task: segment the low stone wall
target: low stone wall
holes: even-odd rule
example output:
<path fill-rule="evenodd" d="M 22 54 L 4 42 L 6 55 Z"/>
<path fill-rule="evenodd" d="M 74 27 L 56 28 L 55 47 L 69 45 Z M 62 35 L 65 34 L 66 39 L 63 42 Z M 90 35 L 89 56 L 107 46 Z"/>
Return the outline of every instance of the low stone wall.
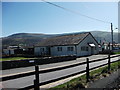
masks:
<path fill-rule="evenodd" d="M 49 57 L 45 58 L 35 59 L 31 59 L 27 60 L 29 59 L 25 60 L 21 60 L 9 61 L 4 61 L 0 62 L 1 65 L 2 63 L 2 69 L 1 67 L 2 70 L 15 68 L 24 67 L 33 66 L 37 64 L 38 65 L 48 64 L 53 63 L 61 62 L 65 61 L 74 60 L 76 59 L 76 56 L 63 56 L 61 57 L 51 57 L 47 58 Z"/>

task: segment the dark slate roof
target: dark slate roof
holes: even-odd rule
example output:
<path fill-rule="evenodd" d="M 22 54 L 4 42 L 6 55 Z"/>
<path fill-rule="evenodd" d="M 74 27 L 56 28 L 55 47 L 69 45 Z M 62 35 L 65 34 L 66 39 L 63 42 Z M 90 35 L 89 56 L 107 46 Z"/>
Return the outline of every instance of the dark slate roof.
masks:
<path fill-rule="evenodd" d="M 69 45 L 75 45 L 82 41 L 88 34 L 91 34 L 89 32 L 85 32 L 83 33 L 71 34 L 67 35 L 63 35 L 50 38 L 47 39 L 38 44 L 37 46 L 56 46 Z"/>

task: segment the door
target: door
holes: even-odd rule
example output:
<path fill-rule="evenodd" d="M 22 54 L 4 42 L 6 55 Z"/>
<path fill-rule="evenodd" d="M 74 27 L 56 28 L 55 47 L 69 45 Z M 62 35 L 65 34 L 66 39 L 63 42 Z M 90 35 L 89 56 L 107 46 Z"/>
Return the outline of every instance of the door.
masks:
<path fill-rule="evenodd" d="M 91 47 L 91 55 L 95 54 L 94 53 L 94 47 Z"/>

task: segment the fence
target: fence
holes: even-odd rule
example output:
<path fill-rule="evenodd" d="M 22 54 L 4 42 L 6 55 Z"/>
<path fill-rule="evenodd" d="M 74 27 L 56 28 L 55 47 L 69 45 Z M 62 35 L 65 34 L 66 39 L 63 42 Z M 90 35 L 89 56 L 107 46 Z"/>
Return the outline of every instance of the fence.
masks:
<path fill-rule="evenodd" d="M 90 70 L 94 70 L 95 69 L 103 66 L 108 65 L 108 70 L 110 70 L 110 64 L 116 62 L 120 61 L 120 59 L 116 60 L 117 61 L 112 61 L 111 63 L 110 59 L 111 61 L 111 58 L 119 57 L 120 55 L 118 55 L 110 57 L 110 55 L 108 55 L 108 57 L 100 59 L 90 61 L 88 57 L 86 60 L 86 62 L 79 63 L 68 65 L 62 67 L 58 67 L 44 70 L 40 70 L 39 72 L 39 68 L 36 64 L 35 69 L 35 71 L 31 71 L 26 73 L 22 73 L 15 75 L 7 76 L 0 78 L 3 82 L 4 81 L 20 78 L 23 77 L 32 76 L 30 75 L 35 75 L 34 85 L 32 85 L 18 89 L 21 90 L 35 88 L 35 90 L 39 90 L 39 86 L 40 86 L 50 83 L 63 79 L 73 76 L 79 74 L 86 72 L 86 80 L 88 83 L 89 79 L 89 74 Z M 87 68 L 86 66 L 86 70 L 79 71 L 79 72 L 68 75 L 61 77 L 51 80 L 39 83 L 39 74 L 47 73 L 50 72 L 57 71 L 73 67 L 81 65 L 85 65 L 86 63 Z M 103 64 L 92 68 L 89 67 L 89 64 L 95 62 L 103 61 L 104 60 L 108 60 L 108 63 Z"/>

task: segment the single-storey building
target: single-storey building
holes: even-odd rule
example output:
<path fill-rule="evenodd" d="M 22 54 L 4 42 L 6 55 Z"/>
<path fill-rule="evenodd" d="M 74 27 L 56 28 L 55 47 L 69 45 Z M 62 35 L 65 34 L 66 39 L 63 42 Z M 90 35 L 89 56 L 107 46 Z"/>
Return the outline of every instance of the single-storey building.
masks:
<path fill-rule="evenodd" d="M 82 32 L 84 33 L 71 34 L 67 35 L 63 35 L 54 37 L 47 39 L 40 43 L 38 44 L 40 45 L 35 46 L 34 50 L 34 54 L 37 56 L 49 55 L 52 56 L 67 56 L 71 55 L 80 56 L 84 56 L 89 55 L 98 54 L 99 52 L 98 42 L 96 40 L 90 32 Z"/>
<path fill-rule="evenodd" d="M 112 50 L 112 44 L 110 43 L 111 44 L 107 43 L 104 43 L 100 46 L 102 46 L 102 51 L 107 50 Z M 120 50 L 120 44 L 118 43 L 114 43 L 113 46 L 113 50 Z"/>
<path fill-rule="evenodd" d="M 23 53 L 23 49 L 21 47 L 17 46 L 9 46 L 5 49 L 3 49 L 3 55 L 11 55 L 22 54 Z"/>
<path fill-rule="evenodd" d="M 6 55 L 14 55 L 14 49 L 3 49 L 3 54 Z"/>

